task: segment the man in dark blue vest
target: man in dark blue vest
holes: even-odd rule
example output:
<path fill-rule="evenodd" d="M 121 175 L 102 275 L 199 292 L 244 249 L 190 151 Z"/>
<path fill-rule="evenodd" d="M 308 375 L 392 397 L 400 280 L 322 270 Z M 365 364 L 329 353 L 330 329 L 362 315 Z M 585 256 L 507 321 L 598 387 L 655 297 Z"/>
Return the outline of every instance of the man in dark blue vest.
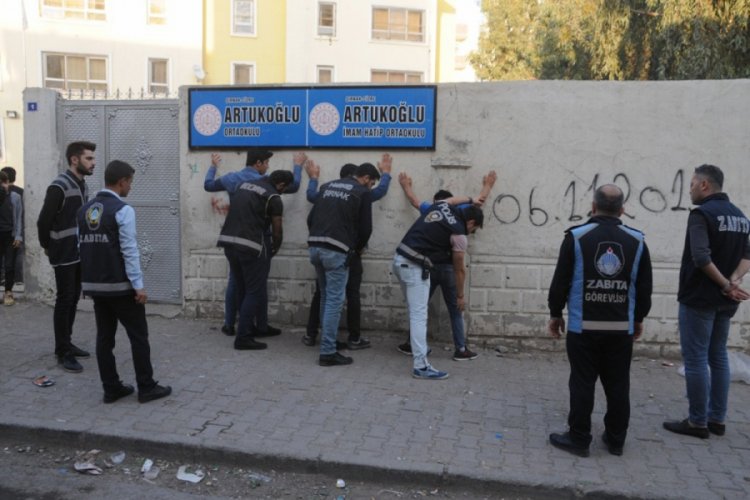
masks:
<path fill-rule="evenodd" d="M 66 371 L 77 373 L 84 370 L 75 358 L 90 357 L 88 352 L 73 345 L 71 339 L 78 301 L 81 294 L 81 273 L 76 220 L 77 211 L 88 199 L 88 189 L 84 178 L 93 174 L 95 166 L 95 155 L 96 145 L 90 142 L 79 141 L 68 144 L 65 152 L 69 168 L 55 179 L 48 188 L 37 223 L 39 242 L 54 269 L 57 292 L 53 316 L 55 340 L 55 354 Z"/>
<path fill-rule="evenodd" d="M 349 274 L 349 263 L 355 254 L 362 254 L 372 232 L 372 200 L 370 191 L 380 178 L 380 172 L 371 164 L 365 163 L 357 167 L 354 176 L 329 182 L 322 186 L 307 221 L 309 230 L 308 244 L 311 263 L 315 266 L 318 284 L 321 294 L 321 343 L 319 361 L 320 366 L 348 365 L 353 362 L 352 358 L 341 355 L 336 348 L 336 337 Z"/>
<path fill-rule="evenodd" d="M 242 183 L 230 197 L 230 208 L 218 239 L 218 245 L 224 249 L 237 290 L 237 302 L 239 306 L 239 319 L 237 332 L 234 342 L 234 348 L 240 350 L 252 350 L 265 349 L 267 345 L 254 339 L 260 334 L 258 327 L 265 315 L 265 296 L 270 266 L 270 258 L 278 252 L 283 239 L 282 219 L 283 213 L 283 203 L 280 195 L 295 181 L 291 171 L 278 170 L 256 181 Z"/>
<path fill-rule="evenodd" d="M 591 437 L 591 414 L 594 404 L 596 379 L 601 378 L 607 401 L 607 411 L 604 418 L 605 430 L 602 438 L 612 455 L 622 455 L 630 417 L 629 390 L 633 341 L 643 334 L 643 321 L 651 308 L 652 274 L 650 256 L 642 233 L 623 225 L 620 218 L 624 211 L 624 197 L 619 187 L 608 183 L 595 191 L 591 218 L 585 224 L 567 229 L 549 291 L 548 302 L 551 317 L 547 330 L 556 339 L 567 329 L 562 313 L 567 302 L 568 318 L 566 345 L 571 371 L 569 379 L 570 409 L 568 418 L 569 432 L 551 434 L 549 438 L 552 445 L 579 456 L 588 457 Z"/>
<path fill-rule="evenodd" d="M 750 268 L 750 222 L 722 191 L 724 175 L 718 167 L 711 165 L 702 165 L 696 168 L 690 184 L 691 202 L 698 206 L 690 212 L 680 274 L 678 295 L 680 344 L 685 368 L 685 375 L 689 405 L 688 418 L 680 421 L 667 421 L 663 423 L 664 428 L 673 432 L 705 439 L 711 434 L 724 435 L 730 379 L 728 357 L 726 348 L 731 319 L 737 311 L 739 302 L 750 298 L 748 292 L 739 287 L 742 278 Z"/>
<path fill-rule="evenodd" d="M 406 300 L 409 314 L 410 338 L 413 361 L 413 378 L 437 380 L 448 378 L 448 373 L 433 368 L 427 359 L 428 349 L 426 337 L 427 329 L 427 312 L 431 286 L 430 275 L 434 268 L 448 259 L 452 262 L 455 276 L 456 296 L 456 304 L 459 311 L 463 311 L 465 306 L 464 293 L 465 270 L 464 265 L 464 256 L 468 247 L 468 234 L 472 234 L 483 225 L 483 215 L 482 210 L 472 204 L 473 200 L 467 197 L 452 197 L 434 203 L 411 227 L 405 235 L 397 248 L 392 265 L 392 271 L 399 280 Z M 468 206 L 459 208 L 453 205 L 468 204 Z"/>
<path fill-rule="evenodd" d="M 104 176 L 105 188 L 80 209 L 77 218 L 79 234 L 82 273 L 82 289 L 84 294 L 93 298 L 97 332 L 96 353 L 100 376 L 104 390 L 103 403 L 112 403 L 134 392 L 134 387 L 123 383 L 119 377 L 113 352 L 118 321 L 124 326 L 130 342 L 138 389 L 138 401 L 144 403 L 168 396 L 172 387 L 159 385 L 153 378 L 145 308 L 147 297 L 140 265 L 140 258 L 136 236 L 135 213 L 131 206 L 121 200 L 130 193 L 135 170 L 128 164 L 115 159 L 107 165 Z"/>

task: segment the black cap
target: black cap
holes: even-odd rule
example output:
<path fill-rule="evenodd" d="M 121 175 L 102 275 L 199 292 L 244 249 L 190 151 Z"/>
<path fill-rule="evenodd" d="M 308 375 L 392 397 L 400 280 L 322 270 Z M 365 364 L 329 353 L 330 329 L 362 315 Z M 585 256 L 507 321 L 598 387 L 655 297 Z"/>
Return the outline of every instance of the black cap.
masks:
<path fill-rule="evenodd" d="M 274 153 L 266 149 L 258 148 L 252 148 L 247 151 L 246 166 L 250 166 L 255 165 L 256 162 L 260 161 L 262 162 L 272 157 Z"/>

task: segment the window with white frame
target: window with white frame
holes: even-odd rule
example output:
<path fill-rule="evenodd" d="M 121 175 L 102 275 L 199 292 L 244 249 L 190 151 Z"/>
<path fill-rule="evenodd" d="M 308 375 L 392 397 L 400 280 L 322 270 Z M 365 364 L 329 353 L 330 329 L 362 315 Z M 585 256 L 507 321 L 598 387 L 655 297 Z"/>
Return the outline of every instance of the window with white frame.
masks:
<path fill-rule="evenodd" d="M 254 36 L 256 32 L 256 4 L 255 0 L 231 0 L 232 5 L 231 28 L 231 34 L 235 35 Z"/>
<path fill-rule="evenodd" d="M 162 94 L 167 95 L 169 92 L 169 88 L 168 69 L 169 63 L 168 59 L 163 59 L 151 58 L 148 60 L 149 68 L 149 79 L 148 92 L 154 94 Z"/>
<path fill-rule="evenodd" d="M 424 11 L 400 8 L 384 7 L 373 7 L 372 12 L 372 38 L 382 40 L 393 40 L 417 42 L 424 42 L 425 38 L 424 27 Z"/>
<path fill-rule="evenodd" d="M 334 66 L 317 66 L 317 83 L 330 83 L 334 82 Z"/>
<path fill-rule="evenodd" d="M 97 55 L 69 54 L 45 52 L 43 56 L 43 69 L 44 87 L 62 90 L 78 89 L 107 91 L 108 85 L 107 77 L 108 73 L 107 67 L 108 61 L 106 56 Z"/>
<path fill-rule="evenodd" d="M 40 0 L 42 17 L 53 19 L 68 19 L 106 21 L 106 0 Z"/>
<path fill-rule="evenodd" d="M 232 62 L 232 84 L 251 84 L 255 83 L 255 66 L 253 63 L 239 62 Z"/>
<path fill-rule="evenodd" d="M 325 36 L 332 37 L 336 36 L 336 4 L 332 2 L 318 2 L 318 25 L 317 32 L 319 36 Z"/>
<path fill-rule="evenodd" d="M 166 0 L 147 0 L 148 6 L 148 13 L 147 24 L 152 25 L 162 25 L 166 24 L 167 20 L 166 11 Z"/>
<path fill-rule="evenodd" d="M 371 82 L 376 83 L 421 83 L 423 78 L 423 72 L 404 71 L 382 70 L 371 70 Z"/>

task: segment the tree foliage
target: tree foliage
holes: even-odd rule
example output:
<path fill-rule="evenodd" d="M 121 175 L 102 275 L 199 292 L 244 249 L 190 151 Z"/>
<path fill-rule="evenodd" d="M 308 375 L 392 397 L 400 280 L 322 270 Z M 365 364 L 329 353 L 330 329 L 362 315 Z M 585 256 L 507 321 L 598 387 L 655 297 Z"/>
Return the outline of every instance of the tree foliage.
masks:
<path fill-rule="evenodd" d="M 479 77 L 485 80 L 545 79 L 646 80 L 750 78 L 750 0 L 483 0 L 482 7 L 487 19 L 487 28 L 480 37 L 478 50 L 470 58 Z"/>

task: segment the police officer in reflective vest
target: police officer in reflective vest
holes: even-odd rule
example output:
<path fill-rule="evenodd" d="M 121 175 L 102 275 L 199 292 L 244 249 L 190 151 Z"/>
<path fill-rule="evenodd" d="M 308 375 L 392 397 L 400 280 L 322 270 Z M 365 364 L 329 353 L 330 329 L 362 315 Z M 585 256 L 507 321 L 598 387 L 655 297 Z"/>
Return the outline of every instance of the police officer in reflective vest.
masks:
<path fill-rule="evenodd" d="M 643 321 L 651 308 L 652 274 L 650 256 L 642 233 L 622 224 L 624 196 L 619 187 L 609 184 L 595 190 L 591 219 L 584 224 L 567 230 L 550 287 L 548 301 L 551 318 L 548 324 L 549 334 L 558 339 L 567 329 L 562 313 L 567 301 L 568 317 L 566 345 L 571 371 L 569 379 L 570 409 L 568 418 L 569 432 L 550 434 L 551 445 L 579 456 L 588 456 L 591 437 L 591 413 L 593 409 L 596 379 L 601 378 L 607 401 L 607 411 L 604 418 L 605 430 L 602 438 L 611 454 L 621 456 L 628 428 L 630 412 L 629 396 L 630 378 L 629 374 L 634 339 L 639 339 L 643 331 Z"/>
<path fill-rule="evenodd" d="M 366 246 L 372 231 L 372 201 L 370 191 L 380 178 L 380 172 L 371 164 L 365 163 L 357 167 L 354 176 L 329 182 L 320 187 L 318 196 L 308 217 L 309 236 L 308 241 L 310 260 L 315 267 L 321 295 L 321 343 L 319 361 L 320 366 L 348 365 L 353 362 L 352 358 L 341 355 L 336 349 L 336 337 L 349 274 L 348 264 L 356 252 L 361 254 Z"/>
<path fill-rule="evenodd" d="M 65 370 L 74 373 L 82 372 L 83 368 L 76 359 L 91 356 L 88 352 L 73 345 L 71 339 L 78 301 L 81 294 L 81 273 L 76 221 L 77 210 L 88 200 L 88 189 L 84 178 L 93 174 L 95 166 L 95 155 L 96 145 L 90 142 L 81 141 L 68 144 L 65 153 L 69 168 L 55 179 L 47 189 L 43 205 L 37 223 L 40 246 L 44 249 L 54 270 L 56 286 L 56 298 L 53 316 L 53 322 L 55 338 L 55 354 Z"/>
<path fill-rule="evenodd" d="M 268 345 L 255 340 L 258 330 L 259 319 L 265 312 L 261 309 L 266 307 L 263 297 L 266 289 L 271 256 L 277 254 L 283 239 L 282 219 L 283 211 L 283 203 L 280 195 L 295 181 L 292 172 L 284 170 L 275 170 L 268 176 L 255 181 L 242 183 L 235 192 L 230 195 L 230 208 L 218 239 L 218 245 L 224 249 L 237 290 L 237 304 L 239 304 L 239 317 L 238 328 L 233 347 L 239 350 L 252 350 L 265 349 Z"/>
<path fill-rule="evenodd" d="M 104 390 L 104 403 L 112 403 L 134 392 L 134 387 L 120 381 L 113 352 L 118 321 L 124 326 L 130 342 L 138 389 L 138 400 L 142 403 L 169 396 L 172 387 L 159 385 L 153 378 L 145 308 L 147 297 L 140 265 L 140 258 L 136 236 L 135 215 L 133 208 L 121 200 L 130 193 L 135 170 L 124 161 L 114 160 L 107 165 L 104 176 L 105 188 L 80 209 L 77 217 L 80 243 L 82 284 L 83 294 L 93 298 L 97 332 L 96 353 L 100 376 Z"/>

